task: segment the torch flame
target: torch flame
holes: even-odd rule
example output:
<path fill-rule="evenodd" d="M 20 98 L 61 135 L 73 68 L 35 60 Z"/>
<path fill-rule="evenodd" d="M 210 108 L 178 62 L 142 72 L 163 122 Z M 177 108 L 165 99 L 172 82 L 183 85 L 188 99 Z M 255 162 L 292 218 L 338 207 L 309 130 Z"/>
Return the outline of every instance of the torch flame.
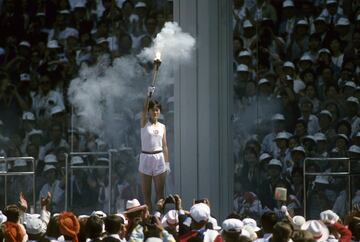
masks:
<path fill-rule="evenodd" d="M 161 60 L 161 53 L 160 52 L 156 52 L 156 55 L 155 60 Z"/>

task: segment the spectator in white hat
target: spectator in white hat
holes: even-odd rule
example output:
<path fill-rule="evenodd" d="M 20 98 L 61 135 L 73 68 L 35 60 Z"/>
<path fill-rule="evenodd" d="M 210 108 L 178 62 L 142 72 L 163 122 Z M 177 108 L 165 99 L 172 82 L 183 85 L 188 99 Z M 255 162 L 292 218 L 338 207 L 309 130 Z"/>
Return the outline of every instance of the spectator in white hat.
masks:
<path fill-rule="evenodd" d="M 318 113 L 319 123 L 319 128 L 320 126 L 319 132 L 323 133 L 330 142 L 332 142 L 333 138 L 335 137 L 336 133 L 333 127 L 332 126 L 333 120 L 333 116 L 331 112 L 325 109 Z"/>
<path fill-rule="evenodd" d="M 310 56 L 313 63 L 315 63 L 316 60 L 318 55 L 318 52 L 321 46 L 322 41 L 321 39 L 321 35 L 317 33 L 314 33 L 310 35 L 309 40 L 309 47 L 307 51 L 305 52 L 304 53 L 305 56 Z"/>
<path fill-rule="evenodd" d="M 293 35 L 288 38 L 287 45 L 287 53 L 291 60 L 295 60 L 300 58 L 304 51 L 308 49 L 309 39 L 309 23 L 305 20 L 301 19 L 297 21 L 295 26 Z"/>
<path fill-rule="evenodd" d="M 57 180 L 56 177 L 56 168 L 54 165 L 50 164 L 46 164 L 43 169 L 43 174 L 46 179 L 46 182 L 41 189 L 39 194 L 39 198 L 47 197 L 47 196 L 49 192 L 52 194 L 51 201 L 49 209 L 52 213 L 64 211 L 64 185 L 65 187 L 64 181 Z"/>
<path fill-rule="evenodd" d="M 250 15 L 255 21 L 260 22 L 264 19 L 269 19 L 274 23 L 276 23 L 278 17 L 275 9 L 272 4 L 266 1 L 262 0 L 256 0 L 256 2 L 253 7 L 249 10 Z"/>
<path fill-rule="evenodd" d="M 271 120 L 272 122 L 272 129 L 271 133 L 267 134 L 263 139 L 261 146 L 261 152 L 265 152 L 271 154 L 274 152 L 276 148 L 276 144 L 274 140 L 277 134 L 278 133 L 284 131 L 285 131 L 285 118 L 283 114 L 277 113 L 273 115 Z"/>
<path fill-rule="evenodd" d="M 190 239 L 195 237 L 200 238 L 204 241 L 212 241 L 216 242 L 221 241 L 221 237 L 217 230 L 207 229 L 207 224 L 210 218 L 210 208 L 208 204 L 202 203 L 197 203 L 192 206 L 190 210 L 190 218 L 186 218 L 185 221 L 179 218 L 179 241 L 186 241 Z M 189 222 L 191 220 L 190 226 L 186 226 L 185 223 Z"/>
<path fill-rule="evenodd" d="M 244 225 L 242 221 L 238 219 L 234 218 L 230 218 L 223 221 L 222 226 L 223 229 L 221 234 L 222 240 L 223 241 L 227 242 L 234 241 L 240 241 Z"/>
<path fill-rule="evenodd" d="M 344 49 L 341 42 L 340 38 L 333 38 L 330 42 L 330 48 L 332 55 L 331 59 L 333 64 L 340 69 L 341 69 L 343 63 L 344 55 Z"/>
<path fill-rule="evenodd" d="M 360 128 L 360 117 L 358 116 L 359 108 L 359 101 L 357 98 L 353 97 L 348 97 L 346 100 L 346 115 L 345 120 L 349 121 L 351 124 L 351 136 L 355 135 L 359 130 Z"/>
<path fill-rule="evenodd" d="M 288 37 L 287 36 L 292 34 L 295 26 L 296 20 L 296 9 L 293 1 L 291 0 L 284 0 L 282 4 L 282 8 L 283 12 L 282 13 L 284 18 L 283 19 L 280 24 L 279 34 L 284 38 Z"/>
<path fill-rule="evenodd" d="M 274 196 L 275 188 L 280 186 L 283 187 L 287 188 L 289 194 L 293 193 L 289 183 L 284 179 L 282 175 L 283 165 L 280 160 L 274 159 L 273 159 L 269 162 L 268 167 L 268 177 L 260 186 L 259 191 L 259 195 L 261 202 L 263 205 L 263 207 L 267 207 L 269 209 L 274 209 L 277 205 L 277 203 L 275 199 L 274 201 Z"/>
<path fill-rule="evenodd" d="M 318 97 L 317 90 L 315 84 L 308 84 L 305 88 L 305 96 L 309 98 L 312 102 L 313 107 L 312 112 L 313 113 L 318 113 L 318 112 L 320 108 L 320 101 Z"/>
<path fill-rule="evenodd" d="M 334 26 L 335 24 L 339 19 L 339 18 L 343 17 L 343 11 L 341 7 L 339 5 L 337 0 L 326 0 L 326 6 L 320 14 L 320 16 L 324 17 L 330 25 Z"/>
<path fill-rule="evenodd" d="M 64 105 L 63 96 L 58 92 L 54 90 L 52 90 L 51 85 L 51 78 L 49 74 L 45 74 L 41 76 L 40 83 L 40 89 L 38 93 L 34 96 L 34 100 L 32 108 L 34 111 L 37 118 L 38 119 L 45 119 L 50 117 L 50 111 L 52 107 L 57 105 L 58 106 L 65 107 Z"/>
<path fill-rule="evenodd" d="M 310 99 L 306 97 L 300 99 L 300 105 L 301 117 L 298 119 L 304 120 L 307 124 L 307 128 L 308 134 L 312 135 L 319 131 L 319 126 L 318 119 L 313 113 L 312 115 L 313 105 L 311 99 Z"/>
<path fill-rule="evenodd" d="M 256 40 L 256 29 L 252 22 L 248 19 L 246 19 L 243 23 L 242 27 L 243 31 L 243 35 L 241 37 L 243 41 L 243 47 L 244 49 L 248 49 L 250 48 L 252 43 Z"/>

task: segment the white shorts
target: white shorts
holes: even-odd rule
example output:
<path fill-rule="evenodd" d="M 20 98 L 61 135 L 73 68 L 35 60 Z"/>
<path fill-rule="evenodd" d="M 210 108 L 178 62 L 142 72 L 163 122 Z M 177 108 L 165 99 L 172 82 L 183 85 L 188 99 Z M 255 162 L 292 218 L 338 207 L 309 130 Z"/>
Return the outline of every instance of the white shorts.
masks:
<path fill-rule="evenodd" d="M 146 175 L 152 176 L 156 176 L 166 172 L 166 169 L 164 155 L 162 151 L 161 153 L 153 154 L 147 154 L 141 153 L 140 156 L 140 161 L 138 171 Z"/>

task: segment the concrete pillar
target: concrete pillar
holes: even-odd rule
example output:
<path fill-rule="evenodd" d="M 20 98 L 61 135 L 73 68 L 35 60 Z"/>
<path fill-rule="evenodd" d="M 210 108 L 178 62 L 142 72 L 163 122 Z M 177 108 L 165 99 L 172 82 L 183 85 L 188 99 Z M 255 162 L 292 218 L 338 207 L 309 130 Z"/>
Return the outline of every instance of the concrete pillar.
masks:
<path fill-rule="evenodd" d="M 231 0 L 174 0 L 174 18 L 184 30 L 196 38 L 197 46 L 192 65 L 182 65 L 176 73 L 175 92 L 175 170 L 175 191 L 180 193 L 183 199 L 185 207 L 190 208 L 193 198 L 199 198 L 208 197 L 212 203 L 212 213 L 220 218 L 224 218 L 231 210 L 232 206 L 233 176 L 232 134 L 231 126 L 232 102 L 232 23 Z"/>

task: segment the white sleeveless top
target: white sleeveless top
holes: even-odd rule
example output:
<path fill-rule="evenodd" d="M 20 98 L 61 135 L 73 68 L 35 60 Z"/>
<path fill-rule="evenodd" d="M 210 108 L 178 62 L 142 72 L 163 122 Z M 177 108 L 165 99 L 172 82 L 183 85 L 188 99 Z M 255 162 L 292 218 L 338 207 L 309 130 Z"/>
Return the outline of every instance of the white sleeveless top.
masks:
<path fill-rule="evenodd" d="M 159 122 L 158 121 L 156 125 L 153 125 L 148 121 L 145 126 L 141 129 L 141 141 L 142 151 L 148 152 L 161 151 L 162 149 L 162 140 L 164 135 L 165 129 L 165 125 Z"/>

